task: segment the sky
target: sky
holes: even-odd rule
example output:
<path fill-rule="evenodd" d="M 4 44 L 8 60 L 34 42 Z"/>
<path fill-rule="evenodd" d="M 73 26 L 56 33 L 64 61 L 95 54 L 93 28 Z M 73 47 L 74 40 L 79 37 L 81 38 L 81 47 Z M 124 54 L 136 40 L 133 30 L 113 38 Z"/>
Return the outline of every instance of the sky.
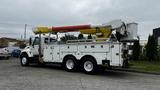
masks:
<path fill-rule="evenodd" d="M 149 34 L 152 34 L 152 30 L 155 28 L 160 27 L 160 0 L 1 0 L 0 5 L 0 37 L 8 37 L 19 38 L 24 37 L 24 27 L 26 23 L 27 25 L 27 38 L 31 35 L 33 35 L 32 28 L 36 26 L 58 26 L 69 25 L 88 24 L 102 24 L 113 20 L 120 19 L 126 22 L 134 22 L 138 23 L 138 35 L 139 35 L 141 39 L 147 39 Z"/>

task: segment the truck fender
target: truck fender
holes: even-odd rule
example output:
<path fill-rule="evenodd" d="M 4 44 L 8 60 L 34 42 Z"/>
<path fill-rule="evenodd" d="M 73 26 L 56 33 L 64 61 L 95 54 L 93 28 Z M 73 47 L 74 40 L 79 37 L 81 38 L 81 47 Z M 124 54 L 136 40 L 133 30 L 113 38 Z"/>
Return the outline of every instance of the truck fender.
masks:
<path fill-rule="evenodd" d="M 23 50 L 20 55 L 21 55 L 25 53 L 29 56 L 27 57 L 33 57 L 33 53 L 29 50 Z"/>

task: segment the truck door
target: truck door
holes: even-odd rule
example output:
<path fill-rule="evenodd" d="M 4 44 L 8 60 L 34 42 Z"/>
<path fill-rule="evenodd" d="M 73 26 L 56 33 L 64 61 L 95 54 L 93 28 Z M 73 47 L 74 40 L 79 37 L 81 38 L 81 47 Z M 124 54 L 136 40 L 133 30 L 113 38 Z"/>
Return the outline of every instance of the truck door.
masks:
<path fill-rule="evenodd" d="M 112 43 L 110 47 L 111 47 L 111 63 L 110 64 L 114 66 L 120 66 L 121 64 L 121 59 L 120 61 L 121 57 L 120 59 L 121 52 L 120 45 L 119 43 Z"/>
<path fill-rule="evenodd" d="M 35 37 L 34 41 L 33 42 L 31 51 L 33 54 L 34 55 L 38 55 L 39 53 L 38 48 L 39 50 L 39 42 L 40 42 L 38 37 Z"/>
<path fill-rule="evenodd" d="M 60 57 L 59 49 L 59 45 L 46 45 L 44 49 L 44 56 L 43 57 L 45 62 L 58 62 Z"/>

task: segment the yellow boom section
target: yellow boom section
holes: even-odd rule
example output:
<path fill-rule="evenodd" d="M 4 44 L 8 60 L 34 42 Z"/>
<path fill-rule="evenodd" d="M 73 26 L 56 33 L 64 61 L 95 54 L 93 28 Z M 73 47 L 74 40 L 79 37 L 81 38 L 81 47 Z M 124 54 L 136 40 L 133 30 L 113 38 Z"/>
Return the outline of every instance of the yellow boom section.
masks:
<path fill-rule="evenodd" d="M 109 37 L 111 34 L 111 28 L 107 27 L 99 27 L 101 28 L 97 28 L 85 29 L 76 30 L 81 32 L 79 33 L 86 34 L 96 35 L 96 38 L 109 38 Z M 51 28 L 45 27 L 36 27 L 33 32 L 36 34 L 40 34 L 54 32 L 54 30 L 49 29 Z"/>
<path fill-rule="evenodd" d="M 95 28 L 91 29 L 84 29 L 79 31 L 83 34 L 89 34 L 96 35 L 96 38 L 109 38 L 109 37 L 111 34 L 111 29 L 109 28 L 104 27 L 102 28 L 97 28 L 99 29 Z"/>
<path fill-rule="evenodd" d="M 54 32 L 52 30 L 47 27 L 37 27 L 32 31 L 36 34 L 47 33 Z"/>

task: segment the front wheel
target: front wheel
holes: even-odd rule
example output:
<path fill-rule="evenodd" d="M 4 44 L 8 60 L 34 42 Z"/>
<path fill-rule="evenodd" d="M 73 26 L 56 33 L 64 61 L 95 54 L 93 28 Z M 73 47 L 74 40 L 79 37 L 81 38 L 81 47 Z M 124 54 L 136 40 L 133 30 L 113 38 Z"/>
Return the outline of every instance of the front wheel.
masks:
<path fill-rule="evenodd" d="M 94 60 L 90 58 L 86 58 L 84 62 L 83 63 L 83 71 L 88 74 L 95 74 L 97 71 L 97 64 Z"/>
<path fill-rule="evenodd" d="M 71 57 L 67 57 L 66 59 L 65 57 L 65 60 L 63 64 L 63 66 L 67 72 L 68 71 L 72 72 L 75 71 L 77 68 L 77 63 L 75 59 L 76 58 Z"/>
<path fill-rule="evenodd" d="M 24 54 L 23 56 L 22 54 L 20 61 L 21 61 L 21 65 L 24 66 L 28 66 L 29 64 L 28 56 Z"/>

